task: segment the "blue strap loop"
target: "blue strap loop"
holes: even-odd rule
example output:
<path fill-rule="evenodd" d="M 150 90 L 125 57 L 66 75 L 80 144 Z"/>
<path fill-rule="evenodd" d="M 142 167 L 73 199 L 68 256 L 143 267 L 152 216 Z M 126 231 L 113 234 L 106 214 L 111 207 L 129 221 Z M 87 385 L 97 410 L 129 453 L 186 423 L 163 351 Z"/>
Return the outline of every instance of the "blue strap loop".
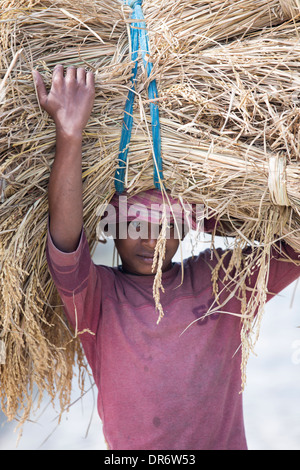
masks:
<path fill-rule="evenodd" d="M 124 3 L 128 5 L 133 9 L 134 9 L 136 5 L 140 5 L 141 7 L 142 3 L 142 0 L 124 0 Z"/>
<path fill-rule="evenodd" d="M 143 0 L 122 0 L 133 9 L 131 17 L 132 21 L 130 28 L 131 42 L 131 58 L 134 63 L 132 85 L 126 101 L 119 152 L 119 165 L 116 171 L 115 178 L 115 188 L 118 193 L 124 192 L 124 184 L 127 158 L 129 149 L 133 124 L 133 108 L 135 96 L 135 85 L 137 80 L 138 62 L 138 51 L 141 50 L 144 65 L 147 72 L 147 76 L 150 77 L 153 68 L 153 64 L 149 60 L 150 51 L 148 34 L 145 25 L 145 20 L 141 6 Z M 150 110 L 152 134 L 153 146 L 154 174 L 154 184 L 156 188 L 160 189 L 160 181 L 163 180 L 163 175 L 161 149 L 161 137 L 159 113 L 159 108 L 155 101 L 158 97 L 158 92 L 156 82 L 154 79 L 149 83 L 148 94 L 150 102 Z"/>

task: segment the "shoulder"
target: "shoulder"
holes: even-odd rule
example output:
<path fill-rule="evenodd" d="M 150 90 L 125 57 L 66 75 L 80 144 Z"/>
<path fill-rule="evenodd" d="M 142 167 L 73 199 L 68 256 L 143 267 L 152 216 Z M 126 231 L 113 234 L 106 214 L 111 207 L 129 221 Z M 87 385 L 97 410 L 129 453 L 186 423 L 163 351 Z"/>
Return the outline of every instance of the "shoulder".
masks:
<path fill-rule="evenodd" d="M 208 288 L 212 285 L 212 277 L 215 267 L 223 260 L 223 256 L 226 252 L 219 248 L 217 249 L 205 249 L 198 254 L 187 258 L 182 263 L 176 262 L 179 266 L 178 273 L 178 278 L 183 277 L 184 290 L 190 289 L 194 292 Z"/>
<path fill-rule="evenodd" d="M 213 249 L 208 249 L 201 251 L 198 255 L 187 258 L 184 262 L 186 269 L 199 270 L 206 270 L 211 272 L 216 266 L 228 256 L 230 256 L 231 250 L 224 250 L 220 248 L 215 248 Z"/>

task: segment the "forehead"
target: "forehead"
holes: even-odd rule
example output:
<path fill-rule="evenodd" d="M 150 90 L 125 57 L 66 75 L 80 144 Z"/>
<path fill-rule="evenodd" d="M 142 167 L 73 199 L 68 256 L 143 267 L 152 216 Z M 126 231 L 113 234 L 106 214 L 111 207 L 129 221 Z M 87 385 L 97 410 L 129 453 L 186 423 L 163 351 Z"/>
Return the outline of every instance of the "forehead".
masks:
<path fill-rule="evenodd" d="M 170 199 L 166 200 L 162 199 L 161 192 L 156 192 L 145 195 L 145 193 L 140 193 L 135 196 L 129 197 L 126 195 L 114 195 L 110 203 L 99 207 L 101 217 L 108 223 L 116 223 L 136 220 L 149 222 L 155 224 L 160 224 L 165 218 L 169 222 L 178 221 L 186 221 L 191 227 L 199 217 L 199 207 L 187 203 L 183 203 Z M 200 210 L 203 212 L 202 205 Z"/>
<path fill-rule="evenodd" d="M 134 220 L 117 224 L 116 225 L 116 236 L 120 239 L 125 239 L 129 238 L 134 239 L 147 239 L 151 238 L 156 239 L 161 235 L 168 240 L 170 238 L 174 238 L 175 229 L 173 223 L 162 224 L 154 223 L 143 221 Z"/>

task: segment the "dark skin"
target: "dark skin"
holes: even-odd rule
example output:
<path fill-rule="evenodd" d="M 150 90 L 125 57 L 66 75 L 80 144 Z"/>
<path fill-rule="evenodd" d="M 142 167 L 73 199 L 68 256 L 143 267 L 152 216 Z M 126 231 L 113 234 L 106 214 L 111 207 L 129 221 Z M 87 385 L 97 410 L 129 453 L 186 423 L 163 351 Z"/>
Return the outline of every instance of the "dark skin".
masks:
<path fill-rule="evenodd" d="M 48 94 L 41 75 L 34 70 L 34 77 L 40 104 L 54 120 L 56 127 L 56 150 L 54 163 L 51 171 L 48 192 L 50 223 L 50 230 L 54 243 L 61 251 L 68 252 L 74 251 L 78 245 L 83 223 L 82 190 L 82 137 L 83 131 L 86 126 L 93 107 L 95 94 L 94 74 L 81 68 L 69 67 L 65 73 L 63 65 L 57 65 L 53 72 L 51 89 Z"/>
<path fill-rule="evenodd" d="M 95 93 L 95 87 L 94 74 L 82 68 L 69 67 L 65 71 L 63 65 L 57 65 L 53 72 L 51 89 L 48 93 L 41 75 L 36 70 L 33 73 L 40 105 L 54 120 L 56 127 L 56 150 L 54 163 L 51 170 L 48 192 L 50 228 L 51 235 L 54 243 L 59 250 L 66 252 L 73 252 L 77 249 L 83 224 L 82 181 L 82 136 L 93 108 Z M 149 237 L 133 239 L 129 237 L 125 239 L 116 239 L 115 243 L 121 259 L 124 271 L 139 275 L 153 275 L 152 264 L 157 239 Z M 166 244 L 166 254 L 163 265 L 163 273 L 172 267 L 172 259 L 178 249 L 179 241 L 171 235 Z"/>
<path fill-rule="evenodd" d="M 124 271 L 132 274 L 149 276 L 156 274 L 156 269 L 152 272 L 152 267 L 157 239 L 151 237 L 151 225 L 149 222 L 148 227 L 148 237 L 141 237 L 137 239 L 130 238 L 130 235 L 125 239 L 116 238 L 115 245 L 122 261 L 122 267 Z M 172 260 L 177 251 L 179 244 L 179 240 L 174 235 L 174 229 L 170 229 L 170 236 L 167 238 L 165 256 L 162 268 L 162 272 L 168 271 L 172 266 Z M 154 229 L 152 233 L 158 233 Z"/>

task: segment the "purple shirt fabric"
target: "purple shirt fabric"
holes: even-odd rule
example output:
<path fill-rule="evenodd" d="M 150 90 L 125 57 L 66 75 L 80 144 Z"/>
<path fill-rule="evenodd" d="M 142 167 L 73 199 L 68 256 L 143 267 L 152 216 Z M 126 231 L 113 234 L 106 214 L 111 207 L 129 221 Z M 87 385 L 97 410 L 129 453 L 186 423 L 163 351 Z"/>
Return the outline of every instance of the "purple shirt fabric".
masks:
<path fill-rule="evenodd" d="M 161 298 L 165 315 L 158 326 L 152 291 L 153 277 L 125 274 L 120 269 L 96 265 L 92 262 L 88 244 L 83 230 L 78 249 L 72 253 L 64 253 L 58 250 L 48 235 L 47 256 L 50 271 L 64 305 L 66 315 L 72 327 L 78 332 L 98 390 L 98 411 L 103 424 L 104 435 L 110 450 L 247 450 L 244 426 L 243 409 L 241 389 L 241 356 L 240 339 L 241 321 L 238 316 L 216 313 L 201 320 L 213 302 L 211 272 L 217 261 L 215 255 L 211 260 L 211 250 L 206 250 L 196 257 L 185 260 L 183 284 L 180 263 L 175 263 L 169 271 L 163 274 L 163 284 L 165 291 Z M 269 279 L 269 299 L 300 276 L 300 266 L 280 259 L 274 250 Z M 222 309 L 239 315 L 241 309 L 239 301 L 234 295 Z M 284 249 L 293 259 L 298 260 L 298 255 L 287 245 Z M 222 271 L 219 282 L 220 291 L 222 287 Z M 251 283 L 255 281 L 256 272 L 252 274 Z"/>

